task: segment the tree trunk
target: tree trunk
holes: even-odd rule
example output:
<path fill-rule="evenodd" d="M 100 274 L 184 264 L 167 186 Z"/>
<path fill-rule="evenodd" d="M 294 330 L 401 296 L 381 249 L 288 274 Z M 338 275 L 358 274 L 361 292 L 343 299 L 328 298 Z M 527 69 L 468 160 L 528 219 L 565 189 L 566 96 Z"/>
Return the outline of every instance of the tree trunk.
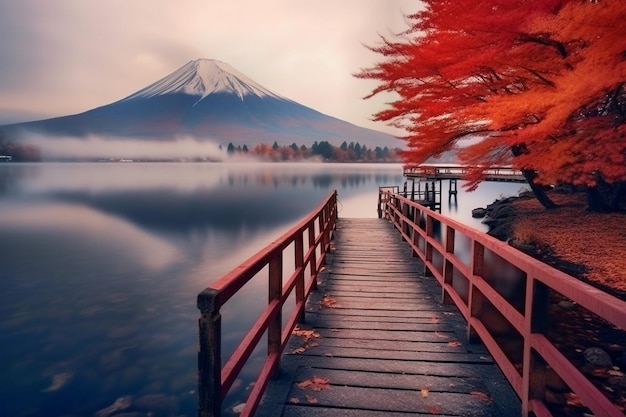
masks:
<path fill-rule="evenodd" d="M 597 187 L 587 187 L 586 191 L 587 197 L 587 210 L 597 212 L 605 213 L 611 211 L 609 205 L 605 201 L 602 195 Z"/>
<path fill-rule="evenodd" d="M 545 191 L 541 186 L 536 184 L 534 181 L 536 174 L 534 170 L 522 170 L 522 173 L 538 201 L 541 203 L 544 208 L 549 209 L 553 209 L 558 206 L 550 199 Z"/>
<path fill-rule="evenodd" d="M 557 206 L 548 196 L 543 188 L 535 183 L 534 180 L 536 176 L 536 172 L 531 169 L 522 169 L 522 174 L 526 180 L 538 201 L 541 203 L 544 208 L 549 209 L 553 209 L 557 207 Z M 522 154 L 529 152 L 525 144 L 521 143 L 522 144 L 515 145 L 511 147 L 511 151 L 514 157 L 520 156 Z"/>
<path fill-rule="evenodd" d="M 624 187 L 625 182 L 619 182 L 614 184 L 610 201 L 609 205 L 612 211 L 620 211 L 620 201 L 623 195 L 626 190 L 626 187 Z"/>

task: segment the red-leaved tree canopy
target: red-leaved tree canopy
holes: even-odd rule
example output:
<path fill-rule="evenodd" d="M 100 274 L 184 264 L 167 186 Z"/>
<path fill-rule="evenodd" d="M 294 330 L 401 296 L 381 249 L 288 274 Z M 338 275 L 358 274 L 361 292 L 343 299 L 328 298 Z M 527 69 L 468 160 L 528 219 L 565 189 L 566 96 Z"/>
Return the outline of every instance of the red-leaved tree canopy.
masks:
<path fill-rule="evenodd" d="M 356 77 L 379 80 L 380 84 L 370 96 L 386 91 L 397 93 L 398 99 L 376 115 L 374 120 L 385 121 L 406 130 L 407 149 L 402 156 L 408 164 L 418 164 L 451 149 L 462 148 L 459 154 L 460 162 L 472 166 L 490 166 L 508 164 L 523 171 L 536 192 L 541 190 L 534 183 L 583 185 L 593 189 L 601 185 L 612 186 L 615 195 L 626 178 L 626 35 L 626 3 L 622 0 L 478 0 L 470 2 L 427 0 L 424 10 L 408 16 L 410 27 L 397 41 L 383 38 L 380 46 L 369 48 L 385 57 L 375 67 L 361 71 Z M 470 189 L 481 180 L 482 169 L 477 168 L 468 176 Z M 543 205 L 551 206 L 546 198 Z"/>

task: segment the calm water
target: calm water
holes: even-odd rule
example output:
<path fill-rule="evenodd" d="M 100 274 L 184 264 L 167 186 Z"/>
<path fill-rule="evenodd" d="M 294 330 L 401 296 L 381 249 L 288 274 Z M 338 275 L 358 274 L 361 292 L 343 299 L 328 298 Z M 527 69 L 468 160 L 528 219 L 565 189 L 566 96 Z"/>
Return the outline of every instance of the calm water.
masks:
<path fill-rule="evenodd" d="M 22 164 L 0 163 L 0 388 L 0 416 L 111 416 L 129 404 L 125 410 L 153 416 L 195 415 L 197 329 L 196 293 L 288 229 L 334 188 L 339 192 L 340 217 L 376 217 L 378 185 L 403 185 L 401 165 L 321 164 L 113 164 Z M 471 219 L 470 210 L 519 191 L 520 184 L 487 183 L 471 194 L 460 193 L 457 206 L 449 207 L 444 197 L 443 211 L 481 228 L 480 222 Z M 241 333 L 235 324 L 248 324 L 263 301 L 257 298 L 252 290 L 224 311 L 226 351 Z"/>

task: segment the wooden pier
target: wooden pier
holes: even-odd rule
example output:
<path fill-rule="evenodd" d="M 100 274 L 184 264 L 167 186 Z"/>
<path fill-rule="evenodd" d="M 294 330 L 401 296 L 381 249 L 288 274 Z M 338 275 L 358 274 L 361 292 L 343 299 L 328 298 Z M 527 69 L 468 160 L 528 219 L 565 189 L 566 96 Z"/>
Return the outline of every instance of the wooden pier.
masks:
<path fill-rule="evenodd" d="M 260 416 L 285 417 L 366 416 L 527 416 L 586 415 L 624 417 L 623 392 L 609 389 L 581 364 L 582 349 L 574 355 L 558 339 L 562 299 L 590 320 L 603 321 L 626 341 L 626 302 L 553 268 L 500 241 L 407 198 L 394 187 L 380 187 L 378 205 L 380 219 L 337 219 L 337 192 L 332 193 L 287 232 L 199 293 L 198 417 L 232 415 L 232 409 L 225 411 L 222 404 L 255 350 L 262 346 L 267 356 L 238 413 L 240 417 Z M 222 359 L 222 307 L 253 279 L 267 281 L 266 305 L 237 346 Z M 619 369 L 611 369 L 615 375 L 623 375 Z"/>
<path fill-rule="evenodd" d="M 424 264 L 417 258 L 412 258 L 408 246 L 401 241 L 390 222 L 377 219 L 339 219 L 335 236 L 335 247 L 329 256 L 327 270 L 321 275 L 318 290 L 312 294 L 306 308 L 306 321 L 299 326 L 287 347 L 281 363 L 280 377 L 271 381 L 257 416 L 305 417 L 348 416 L 376 417 L 421 415 L 506 416 L 520 415 L 520 401 L 482 344 L 467 344 L 466 322 L 453 305 L 441 303 L 441 289 L 433 277 L 424 277 Z"/>

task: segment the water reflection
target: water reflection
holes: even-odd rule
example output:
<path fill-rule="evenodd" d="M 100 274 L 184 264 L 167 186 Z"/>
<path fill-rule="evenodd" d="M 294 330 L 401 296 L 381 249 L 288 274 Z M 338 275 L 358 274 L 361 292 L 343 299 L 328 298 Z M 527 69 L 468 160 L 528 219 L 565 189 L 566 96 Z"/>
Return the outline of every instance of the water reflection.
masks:
<path fill-rule="evenodd" d="M 114 404 L 128 405 L 127 411 L 160 415 L 195 415 L 196 363 L 197 339 L 195 297 L 201 289 L 275 238 L 320 202 L 333 189 L 338 189 L 344 212 L 356 217 L 375 216 L 378 183 L 400 182 L 402 173 L 398 165 L 375 166 L 244 164 L 4 164 L 0 166 L 0 264 L 2 268 L 0 302 L 0 348 L 4 359 L 0 364 L 0 402 L 2 415 L 21 416 L 91 415 Z M 253 285 L 222 312 L 230 330 L 224 335 L 226 352 L 242 333 L 232 323 L 248 324 L 265 299 L 263 283 Z"/>
<path fill-rule="evenodd" d="M 129 405 L 125 411 L 157 415 L 195 415 L 197 327 L 196 293 L 270 242 L 316 206 L 333 188 L 339 192 L 340 217 L 376 217 L 378 186 L 398 185 L 404 181 L 400 165 L 284 164 L 0 164 L 0 259 L 2 291 L 0 295 L 0 350 L 4 359 L 0 363 L 0 415 L 41 416 L 91 415 L 116 403 Z M 264 282 L 252 284 L 222 311 L 226 330 L 224 348 L 227 352 L 242 335 L 237 325 L 249 324 L 266 299 Z M 459 191 L 458 213 L 471 219 L 470 210 L 498 198 L 498 191 L 467 196 Z"/>

